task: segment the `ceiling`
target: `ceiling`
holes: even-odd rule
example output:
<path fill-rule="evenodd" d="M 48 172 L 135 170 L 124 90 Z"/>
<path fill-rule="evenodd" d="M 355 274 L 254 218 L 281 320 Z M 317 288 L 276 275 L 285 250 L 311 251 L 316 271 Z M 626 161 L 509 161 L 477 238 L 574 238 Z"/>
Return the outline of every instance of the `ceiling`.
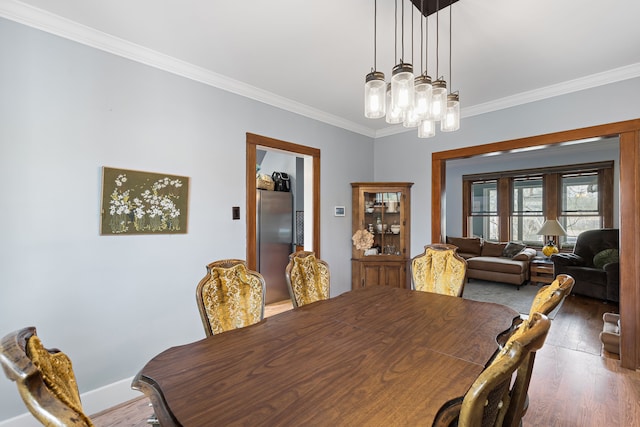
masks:
<path fill-rule="evenodd" d="M 0 16 L 10 19 L 283 108 L 370 136 L 382 136 L 402 131 L 402 126 L 389 127 L 383 119 L 371 120 L 363 117 L 364 78 L 373 66 L 374 0 L 334 0 L 312 1 L 288 0 L 211 1 L 193 0 L 0 0 Z M 487 112 L 578 90 L 640 76 L 640 0 L 619 0 L 606 4 L 593 0 L 461 0 L 453 3 L 452 78 L 449 69 L 449 7 L 429 16 L 427 25 L 429 34 L 427 71 L 433 77 L 442 75 L 454 91 L 459 91 L 463 118 Z M 411 62 L 411 15 L 414 8 L 414 69 L 421 73 L 420 15 L 409 0 L 398 0 L 398 11 L 404 6 L 404 55 L 394 53 L 394 0 L 377 0 L 377 69 L 390 78 L 392 68 L 402 55 L 405 62 Z M 435 45 L 437 26 L 439 30 L 439 60 L 436 68 Z"/>

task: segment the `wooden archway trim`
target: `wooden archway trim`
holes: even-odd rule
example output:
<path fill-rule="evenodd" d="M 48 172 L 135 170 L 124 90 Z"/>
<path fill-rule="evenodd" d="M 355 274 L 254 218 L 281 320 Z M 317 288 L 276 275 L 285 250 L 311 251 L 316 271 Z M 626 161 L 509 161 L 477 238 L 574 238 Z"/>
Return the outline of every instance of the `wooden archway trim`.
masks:
<path fill-rule="evenodd" d="M 630 120 L 566 131 L 438 152 L 432 154 L 432 191 L 431 234 L 433 243 L 441 243 L 446 236 L 445 221 L 446 160 L 466 158 L 484 154 L 544 145 L 552 145 L 564 142 L 596 137 L 619 136 L 620 144 L 620 179 L 619 188 L 620 210 L 620 302 L 621 326 L 621 366 L 630 369 L 640 369 L 640 344 L 638 340 L 640 333 L 640 267 L 636 264 L 640 256 L 640 182 L 640 119 Z"/>
<path fill-rule="evenodd" d="M 313 170 L 312 177 L 313 197 L 312 201 L 313 217 L 313 250 L 320 259 L 320 150 L 315 148 L 305 146 L 250 133 L 246 133 L 246 202 L 247 246 L 246 260 L 249 269 L 256 270 L 257 265 L 256 252 L 257 241 L 256 230 L 256 177 L 255 172 L 258 146 L 312 157 Z"/>

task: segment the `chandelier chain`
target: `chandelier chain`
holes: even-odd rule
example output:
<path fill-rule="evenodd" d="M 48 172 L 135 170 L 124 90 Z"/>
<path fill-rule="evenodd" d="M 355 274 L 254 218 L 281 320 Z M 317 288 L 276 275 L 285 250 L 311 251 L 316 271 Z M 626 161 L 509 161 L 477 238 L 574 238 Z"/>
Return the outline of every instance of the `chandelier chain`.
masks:
<path fill-rule="evenodd" d="M 449 27 L 450 31 L 449 38 L 449 88 L 450 92 L 453 92 L 452 75 L 452 21 L 453 1 L 449 6 Z"/>
<path fill-rule="evenodd" d="M 435 74 L 436 79 L 439 79 L 439 25 L 439 0 L 437 0 L 436 3 L 436 76 Z"/>
<path fill-rule="evenodd" d="M 377 70 L 377 18 L 377 0 L 374 0 L 374 60 L 373 71 Z"/>

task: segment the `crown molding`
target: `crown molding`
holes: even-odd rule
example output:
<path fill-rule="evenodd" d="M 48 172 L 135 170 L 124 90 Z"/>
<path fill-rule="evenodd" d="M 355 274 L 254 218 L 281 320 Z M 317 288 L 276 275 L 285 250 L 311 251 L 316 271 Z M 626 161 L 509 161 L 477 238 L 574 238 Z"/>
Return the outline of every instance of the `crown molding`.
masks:
<path fill-rule="evenodd" d="M 107 52 L 211 86 L 325 123 L 372 138 L 378 138 L 402 133 L 414 130 L 395 125 L 376 130 L 309 106 L 210 71 L 86 26 L 16 0 L 0 0 L 0 16 L 13 21 Z M 628 79 L 640 77 L 640 62 L 630 65 L 557 84 L 529 91 L 461 109 L 461 118 L 475 116 L 521 105 Z"/>
<path fill-rule="evenodd" d="M 472 106 L 461 109 L 461 117 L 470 117 L 517 106 L 575 92 L 600 86 L 634 78 L 640 77 L 640 63 L 636 63 L 606 71 L 552 85 L 502 98 L 485 103 Z"/>
<path fill-rule="evenodd" d="M 374 130 L 345 119 L 233 79 L 133 43 L 29 5 L 13 0 L 0 0 L 0 16 L 19 23 L 119 56 L 159 69 L 254 100 L 325 123 L 373 138 L 375 134 Z"/>
<path fill-rule="evenodd" d="M 603 72 L 521 93 L 480 104 L 461 108 L 461 118 L 465 118 L 492 112 L 575 92 L 634 78 L 640 77 L 640 63 L 636 63 Z M 406 132 L 410 130 L 397 125 L 393 125 L 376 131 L 375 138 L 383 137 Z"/>

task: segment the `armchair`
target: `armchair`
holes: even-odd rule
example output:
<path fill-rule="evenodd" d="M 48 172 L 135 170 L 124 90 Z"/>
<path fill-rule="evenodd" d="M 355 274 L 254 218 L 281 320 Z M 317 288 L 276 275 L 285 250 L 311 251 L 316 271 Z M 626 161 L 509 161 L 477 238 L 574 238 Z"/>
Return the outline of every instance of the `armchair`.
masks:
<path fill-rule="evenodd" d="M 619 240 L 619 229 L 597 229 L 583 232 L 578 235 L 573 253 L 560 253 L 550 256 L 554 266 L 554 275 L 569 274 L 574 278 L 575 282 L 572 293 L 600 299 L 606 301 L 619 302 L 619 264 L 618 260 Z"/>

